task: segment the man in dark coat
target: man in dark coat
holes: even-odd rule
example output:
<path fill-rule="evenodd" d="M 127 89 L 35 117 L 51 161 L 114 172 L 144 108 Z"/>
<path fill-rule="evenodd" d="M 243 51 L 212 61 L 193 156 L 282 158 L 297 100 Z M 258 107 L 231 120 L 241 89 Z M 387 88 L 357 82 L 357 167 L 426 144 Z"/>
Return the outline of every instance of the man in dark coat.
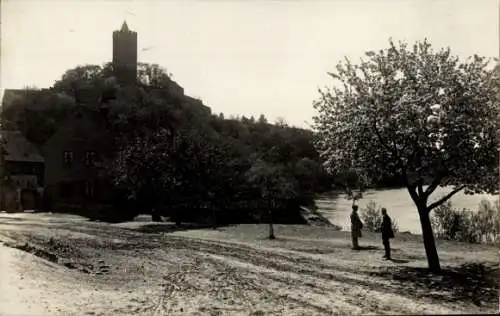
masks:
<path fill-rule="evenodd" d="M 384 208 L 381 210 L 383 218 L 381 227 L 382 239 L 385 251 L 385 254 L 383 258 L 388 259 L 386 260 L 391 260 L 391 256 L 390 252 L 391 252 L 389 239 L 394 238 L 394 232 L 393 232 L 391 219 L 387 214 L 387 210 Z"/>
<path fill-rule="evenodd" d="M 358 207 L 357 205 L 353 205 L 352 208 L 352 212 L 350 216 L 351 222 L 351 232 L 353 248 L 355 250 L 359 250 L 358 238 L 362 236 L 361 233 L 361 229 L 363 228 L 363 224 L 359 217 L 357 213 Z"/>

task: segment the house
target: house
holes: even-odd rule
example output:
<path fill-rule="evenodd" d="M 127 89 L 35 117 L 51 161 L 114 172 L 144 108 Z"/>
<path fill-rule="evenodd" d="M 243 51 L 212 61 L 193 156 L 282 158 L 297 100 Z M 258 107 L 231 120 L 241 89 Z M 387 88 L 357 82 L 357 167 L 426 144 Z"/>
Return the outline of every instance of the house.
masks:
<path fill-rule="evenodd" d="M 39 148 L 27 140 L 20 131 L 1 131 L 0 134 L 0 153 L 3 178 L 1 182 L 0 203 L 0 209 L 30 210 L 43 208 L 42 199 L 44 184 L 44 173 L 45 169 L 44 160 Z"/>
<path fill-rule="evenodd" d="M 72 209 L 80 210 L 106 201 L 108 192 L 105 180 L 105 164 L 108 156 L 112 151 L 111 138 L 105 124 L 105 117 L 101 112 L 84 107 L 79 106 L 76 111 L 49 139 L 43 146 L 43 150 L 45 161 L 45 191 L 50 201 L 51 208 L 55 210 L 68 211 Z"/>

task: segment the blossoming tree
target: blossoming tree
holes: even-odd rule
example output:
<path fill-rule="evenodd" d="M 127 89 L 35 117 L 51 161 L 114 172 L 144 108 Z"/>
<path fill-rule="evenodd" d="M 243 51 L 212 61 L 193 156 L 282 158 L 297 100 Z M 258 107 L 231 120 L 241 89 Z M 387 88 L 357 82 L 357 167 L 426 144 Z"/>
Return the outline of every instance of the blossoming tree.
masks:
<path fill-rule="evenodd" d="M 420 219 L 424 244 L 430 271 L 441 271 L 430 219 L 430 212 L 461 190 L 471 194 L 484 192 L 495 193 L 498 189 L 498 153 L 497 122 L 499 110 L 495 97 L 499 86 L 492 83 L 488 59 L 476 56 L 463 61 L 452 55 L 450 49 L 433 50 L 428 41 L 418 42 L 409 48 L 405 42 L 394 43 L 391 39 L 389 47 L 377 52 L 367 52 L 358 64 L 353 64 L 347 59 L 337 65 L 335 73 L 328 73 L 337 82 L 331 87 L 320 91 L 321 97 L 313 104 L 318 113 L 314 120 L 314 126 L 318 134 L 316 145 L 330 170 L 363 170 L 372 178 L 391 175 L 400 177 L 417 208 Z M 429 198 L 438 186 L 453 186 L 453 191 L 431 203 Z"/>

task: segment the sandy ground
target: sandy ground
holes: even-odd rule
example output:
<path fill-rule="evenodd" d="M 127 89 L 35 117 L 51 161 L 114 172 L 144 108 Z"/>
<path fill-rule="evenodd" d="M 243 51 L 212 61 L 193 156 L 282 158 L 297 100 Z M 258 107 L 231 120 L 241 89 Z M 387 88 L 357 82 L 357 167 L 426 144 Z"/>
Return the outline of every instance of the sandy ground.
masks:
<path fill-rule="evenodd" d="M 0 315 L 328 315 L 484 313 L 498 312 L 498 270 L 499 248 L 440 241 L 438 247 L 445 272 L 441 276 L 425 273 L 426 259 L 419 236 L 398 235 L 392 244 L 394 261 L 381 260 L 383 252 L 378 235 L 366 234 L 360 241 L 365 250 L 351 251 L 348 233 L 333 231 L 327 228 L 302 226 L 276 226 L 277 240 L 271 241 L 265 238 L 267 230 L 266 225 L 239 225 L 216 229 L 175 229 L 172 224 L 157 224 L 141 221 L 118 224 L 91 222 L 76 216 L 43 214 L 0 214 L 0 303 Z"/>

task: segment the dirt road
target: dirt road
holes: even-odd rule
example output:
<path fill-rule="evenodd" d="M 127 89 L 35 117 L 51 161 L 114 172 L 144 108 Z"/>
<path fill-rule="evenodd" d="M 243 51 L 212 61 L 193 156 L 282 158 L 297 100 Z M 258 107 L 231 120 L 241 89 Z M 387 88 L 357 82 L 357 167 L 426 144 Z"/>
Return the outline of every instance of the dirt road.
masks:
<path fill-rule="evenodd" d="M 9 247 L 1 246 L 2 290 L 0 300 L 0 314 L 5 316 L 14 304 L 26 315 L 269 315 L 390 314 L 473 313 L 498 311 L 498 287 L 494 280 L 498 266 L 498 248 L 450 243 L 440 243 L 439 248 L 445 273 L 439 276 L 424 274 L 425 254 L 417 236 L 398 236 L 393 245 L 395 261 L 383 261 L 378 236 L 367 234 L 362 240 L 366 249 L 356 252 L 350 250 L 347 233 L 330 231 L 326 228 L 299 226 L 277 226 L 278 240 L 265 240 L 266 227 L 261 225 L 241 225 L 214 230 L 208 229 L 177 230 L 168 224 L 155 225 L 145 222 L 139 222 L 114 225 L 86 221 L 74 216 L 24 214 L 4 215 L 0 216 L 0 237 Z"/>

